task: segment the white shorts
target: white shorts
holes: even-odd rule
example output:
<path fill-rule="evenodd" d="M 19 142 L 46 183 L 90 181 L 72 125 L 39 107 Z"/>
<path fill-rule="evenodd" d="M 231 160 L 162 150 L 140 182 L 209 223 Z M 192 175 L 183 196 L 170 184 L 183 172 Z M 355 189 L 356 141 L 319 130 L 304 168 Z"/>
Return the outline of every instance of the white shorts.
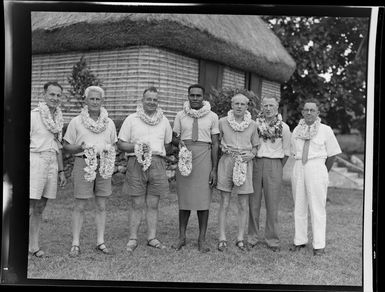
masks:
<path fill-rule="evenodd" d="M 30 152 L 30 193 L 29 195 L 30 199 L 35 199 L 39 200 L 43 197 L 50 199 L 54 199 L 56 198 L 58 179 L 58 171 L 57 156 L 56 152 L 45 151 L 43 152 Z"/>

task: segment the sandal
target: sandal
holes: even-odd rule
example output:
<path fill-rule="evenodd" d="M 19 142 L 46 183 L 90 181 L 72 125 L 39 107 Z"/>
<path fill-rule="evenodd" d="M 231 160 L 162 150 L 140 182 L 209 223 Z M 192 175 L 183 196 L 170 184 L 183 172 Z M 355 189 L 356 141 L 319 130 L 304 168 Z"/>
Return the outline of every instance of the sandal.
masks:
<path fill-rule="evenodd" d="M 166 247 L 165 245 L 160 242 L 157 238 L 153 238 L 153 239 L 148 240 L 147 245 L 148 246 L 159 249 L 165 249 Z"/>
<path fill-rule="evenodd" d="M 71 257 L 78 257 L 80 254 L 80 247 L 76 245 L 73 245 L 71 248 L 69 255 Z"/>
<path fill-rule="evenodd" d="M 108 254 L 107 255 L 111 254 L 110 250 L 106 247 L 105 243 L 102 243 L 100 244 L 95 247 L 96 251 L 100 252 L 104 254 Z"/>
<path fill-rule="evenodd" d="M 43 258 L 45 253 L 39 248 L 39 249 L 33 252 L 30 252 L 32 256 L 36 257 L 37 258 Z"/>
<path fill-rule="evenodd" d="M 220 242 L 219 240 L 218 246 L 218 250 L 222 252 L 226 250 L 227 248 L 227 241 L 225 240 L 221 240 Z"/>
<path fill-rule="evenodd" d="M 128 244 L 127 242 L 126 250 L 130 252 L 133 252 L 137 247 L 138 246 L 137 239 L 129 239 Z"/>
<path fill-rule="evenodd" d="M 242 251 L 248 251 L 248 248 L 244 241 L 245 240 L 238 240 L 235 245 Z"/>

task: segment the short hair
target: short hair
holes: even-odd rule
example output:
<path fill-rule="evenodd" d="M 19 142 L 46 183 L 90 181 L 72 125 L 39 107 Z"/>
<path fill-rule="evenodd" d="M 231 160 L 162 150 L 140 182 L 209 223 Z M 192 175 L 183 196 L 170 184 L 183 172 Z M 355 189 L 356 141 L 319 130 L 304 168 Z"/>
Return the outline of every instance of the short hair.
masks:
<path fill-rule="evenodd" d="M 266 96 L 262 97 L 261 101 L 261 105 L 264 99 L 271 99 L 276 100 L 274 101 L 278 104 L 276 105 L 279 106 L 279 101 L 276 97 L 272 96 Z"/>
<path fill-rule="evenodd" d="M 190 85 L 188 88 L 188 93 L 190 93 L 190 90 L 193 88 L 200 88 L 202 90 L 203 94 L 205 93 L 205 89 L 202 85 L 198 84 L 192 84 L 194 85 Z"/>
<path fill-rule="evenodd" d="M 44 88 L 44 92 L 46 92 L 49 86 L 55 86 L 60 88 L 61 90 L 62 91 L 63 91 L 63 87 L 56 81 L 48 81 L 50 82 L 46 82 L 43 87 Z"/>
<path fill-rule="evenodd" d="M 306 99 L 303 103 L 302 108 L 303 109 L 305 104 L 308 103 L 312 103 L 316 104 L 318 111 L 320 108 L 320 106 L 321 104 L 319 100 L 314 98 L 310 98 Z"/>
<path fill-rule="evenodd" d="M 250 100 L 248 97 L 241 93 L 236 93 L 231 99 L 231 103 L 235 101 L 234 100 L 236 96 L 240 96 L 244 97 L 244 98 L 247 102 L 248 104 Z"/>
<path fill-rule="evenodd" d="M 90 86 L 86 88 L 84 93 L 84 97 L 87 98 L 89 93 L 92 91 L 95 91 L 101 94 L 101 96 L 104 100 L 105 95 L 104 91 L 101 87 L 97 86 Z"/>
<path fill-rule="evenodd" d="M 144 90 L 143 95 L 144 96 L 147 91 L 153 92 L 157 93 L 158 91 L 156 87 L 152 86 Z"/>

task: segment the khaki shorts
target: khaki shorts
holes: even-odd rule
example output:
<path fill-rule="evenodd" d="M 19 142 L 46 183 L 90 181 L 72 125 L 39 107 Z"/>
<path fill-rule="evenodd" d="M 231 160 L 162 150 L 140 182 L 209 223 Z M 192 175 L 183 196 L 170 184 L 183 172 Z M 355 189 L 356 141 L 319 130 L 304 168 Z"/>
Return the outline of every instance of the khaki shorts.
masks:
<path fill-rule="evenodd" d="M 169 184 L 168 179 L 166 173 L 166 163 L 164 158 L 157 156 L 153 156 L 150 167 L 145 171 L 142 170 L 142 166 L 137 160 L 135 156 L 130 156 L 128 160 L 127 166 L 127 170 L 125 180 L 123 186 L 122 192 L 131 196 L 142 196 L 149 195 L 158 196 L 167 194 L 169 190 Z"/>
<path fill-rule="evenodd" d="M 252 175 L 253 173 L 253 164 L 252 160 L 248 162 L 247 167 L 246 180 L 242 185 L 238 187 L 234 185 L 233 180 L 233 168 L 235 163 L 231 155 L 223 154 L 219 161 L 218 166 L 218 170 L 217 189 L 226 192 L 232 192 L 233 188 L 237 188 L 237 194 L 248 194 L 253 193 Z"/>
<path fill-rule="evenodd" d="M 30 193 L 29 195 L 30 199 L 35 199 L 39 200 L 43 197 L 50 199 L 55 199 L 57 193 L 58 175 L 57 152 L 45 151 L 43 152 L 30 152 Z"/>
<path fill-rule="evenodd" d="M 74 197 L 80 199 L 86 199 L 91 198 L 95 196 L 103 197 L 107 197 L 111 195 L 112 191 L 111 178 L 106 179 L 102 178 L 99 172 L 99 162 L 96 172 L 96 176 L 95 180 L 91 182 L 87 181 L 84 177 L 85 173 L 84 169 L 86 165 L 85 159 L 80 157 L 75 157 L 74 165 L 72 173 L 74 185 Z"/>

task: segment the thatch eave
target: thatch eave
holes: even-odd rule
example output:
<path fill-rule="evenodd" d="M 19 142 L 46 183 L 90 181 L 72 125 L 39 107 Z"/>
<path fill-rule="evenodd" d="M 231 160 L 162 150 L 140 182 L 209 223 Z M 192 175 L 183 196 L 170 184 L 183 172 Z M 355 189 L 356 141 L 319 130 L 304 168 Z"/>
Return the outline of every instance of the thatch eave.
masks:
<path fill-rule="evenodd" d="M 241 70 L 253 72 L 272 81 L 283 82 L 287 81 L 295 70 L 295 63 L 288 54 L 284 56 L 272 55 L 272 52 L 260 53 L 251 50 L 239 42 L 235 42 L 188 23 L 184 23 L 177 18 L 149 18 L 128 16 L 123 18 L 120 13 L 118 17 L 108 18 L 104 21 L 84 21 L 69 23 L 64 23 L 50 26 L 46 24 L 33 27 L 32 53 L 36 54 L 108 49 L 137 45 L 146 45 L 164 48 L 184 53 L 192 57 L 215 61 Z"/>

